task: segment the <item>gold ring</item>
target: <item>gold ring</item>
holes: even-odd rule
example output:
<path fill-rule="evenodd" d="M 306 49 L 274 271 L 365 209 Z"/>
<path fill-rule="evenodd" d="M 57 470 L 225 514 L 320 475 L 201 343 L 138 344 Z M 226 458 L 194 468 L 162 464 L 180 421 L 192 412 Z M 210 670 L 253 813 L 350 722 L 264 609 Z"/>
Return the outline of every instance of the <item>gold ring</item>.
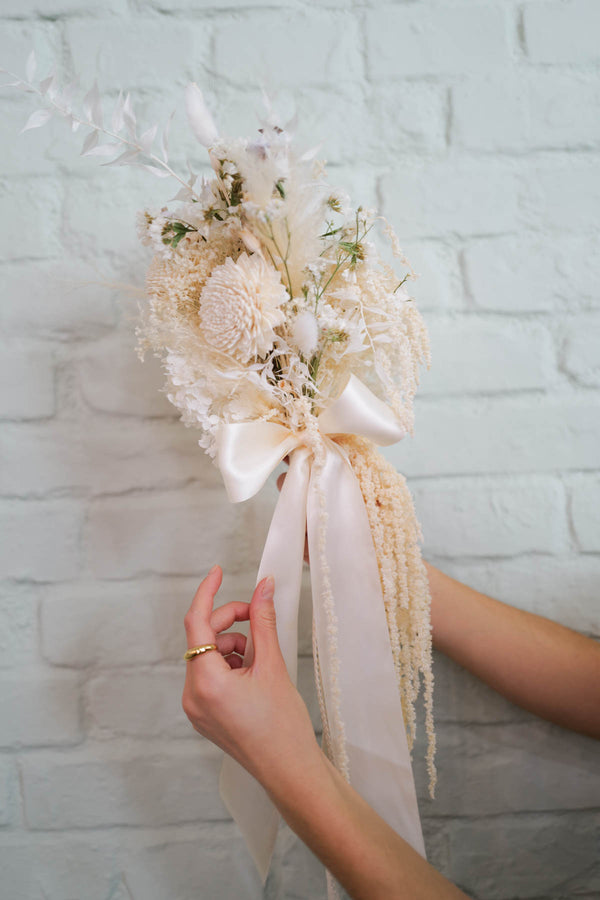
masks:
<path fill-rule="evenodd" d="M 217 644 L 211 643 L 189 648 L 186 652 L 183 657 L 184 660 L 188 661 L 199 655 L 201 655 L 212 650 L 217 650 Z"/>

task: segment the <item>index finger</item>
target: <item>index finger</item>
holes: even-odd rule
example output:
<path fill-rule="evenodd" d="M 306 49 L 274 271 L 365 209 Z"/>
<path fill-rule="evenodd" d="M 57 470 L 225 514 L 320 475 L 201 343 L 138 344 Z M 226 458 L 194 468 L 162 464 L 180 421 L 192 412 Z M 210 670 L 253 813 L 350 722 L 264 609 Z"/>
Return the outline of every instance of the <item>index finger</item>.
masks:
<path fill-rule="evenodd" d="M 214 598 L 222 582 L 222 571 L 219 566 L 214 566 L 200 584 L 192 601 L 191 605 L 184 618 L 184 624 L 186 632 L 188 649 L 204 644 L 216 643 L 216 633 L 210 621 L 213 608 Z M 192 664 L 197 662 L 196 656 L 188 663 Z M 215 651 L 215 655 L 220 657 L 219 653 Z M 221 657 L 219 662 L 223 662 Z"/>

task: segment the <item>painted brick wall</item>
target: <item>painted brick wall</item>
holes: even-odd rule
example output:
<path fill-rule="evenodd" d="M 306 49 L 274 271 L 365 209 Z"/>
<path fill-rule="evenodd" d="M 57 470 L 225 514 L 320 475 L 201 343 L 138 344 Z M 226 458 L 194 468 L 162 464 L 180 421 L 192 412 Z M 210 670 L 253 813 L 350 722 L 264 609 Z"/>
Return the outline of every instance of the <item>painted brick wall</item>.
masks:
<path fill-rule="evenodd" d="M 57 58 L 64 73 L 73 65 L 88 85 L 97 73 L 105 97 L 127 86 L 150 122 L 178 107 L 173 136 L 176 165 L 199 153 L 182 123 L 182 88 L 190 78 L 201 83 L 224 131 L 245 133 L 255 125 L 260 83 L 278 90 L 283 113 L 299 108 L 301 141 L 323 143 L 333 181 L 350 188 L 356 201 L 383 207 L 421 277 L 415 291 L 431 331 L 434 362 L 418 399 L 416 435 L 389 452 L 414 491 L 429 561 L 476 588 L 595 636 L 600 635 L 600 114 L 600 4 L 595 0 L 419 0 L 413 2 L 264 0 L 1 0 L 0 63 L 21 72 L 32 45 L 44 67 Z M 274 485 L 240 509 L 228 507 L 218 476 L 160 393 L 160 367 L 151 359 L 143 369 L 133 352 L 137 296 L 123 285 L 142 285 L 146 258 L 135 237 L 135 211 L 146 203 L 159 206 L 174 190 L 134 170 L 106 170 L 78 157 L 78 145 L 59 123 L 18 137 L 31 106 L 28 97 L 2 92 L 0 169 L 0 339 L 1 491 L 0 680 L 0 868 L 3 900 L 194 900 L 204 898 L 316 900 L 325 896 L 322 868 L 285 827 L 265 894 L 215 788 L 220 755 L 191 729 L 181 709 L 183 617 L 199 578 L 216 559 L 226 570 L 224 596 L 248 598 L 275 494 Z M 442 657 L 436 657 L 439 798 L 429 802 L 421 763 L 416 768 L 430 860 L 473 896 L 485 900 L 599 897 L 600 796 L 597 745 L 520 712 Z M 318 725 L 312 682 L 307 603 L 302 611 L 301 683 Z"/>

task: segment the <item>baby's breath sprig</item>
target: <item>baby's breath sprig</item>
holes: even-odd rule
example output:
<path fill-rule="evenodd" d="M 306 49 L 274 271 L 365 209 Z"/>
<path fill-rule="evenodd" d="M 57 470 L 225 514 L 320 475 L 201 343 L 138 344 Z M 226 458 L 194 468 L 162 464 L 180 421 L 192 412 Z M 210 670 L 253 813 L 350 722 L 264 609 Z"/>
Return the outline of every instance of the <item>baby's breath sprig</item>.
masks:
<path fill-rule="evenodd" d="M 319 302 L 334 279 L 343 268 L 347 266 L 353 268 L 364 259 L 364 250 L 363 241 L 372 228 L 374 223 L 367 225 L 367 219 L 361 206 L 356 209 L 355 217 L 354 234 L 349 234 L 347 228 L 343 227 L 333 230 L 329 228 L 321 237 L 327 237 L 342 232 L 341 237 L 332 245 L 336 251 L 336 258 L 334 267 L 324 284 L 320 284 L 315 294 L 314 312 L 317 312 Z M 331 243 L 321 253 L 322 258 L 331 247 Z"/>

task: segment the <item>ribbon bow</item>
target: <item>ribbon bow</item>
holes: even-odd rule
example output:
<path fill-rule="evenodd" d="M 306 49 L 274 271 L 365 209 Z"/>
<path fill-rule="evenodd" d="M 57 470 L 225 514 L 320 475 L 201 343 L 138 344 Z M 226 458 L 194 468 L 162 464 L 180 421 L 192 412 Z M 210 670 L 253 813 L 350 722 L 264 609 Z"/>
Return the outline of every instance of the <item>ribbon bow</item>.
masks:
<path fill-rule="evenodd" d="M 319 663 L 325 717 L 324 728 L 330 733 L 334 760 L 355 788 L 380 816 L 424 857 L 425 853 L 415 790 L 373 540 L 359 484 L 343 449 L 328 435 L 356 433 L 383 447 L 399 441 L 406 434 L 392 411 L 353 375 L 339 397 L 317 418 L 323 451 L 317 475 L 313 439 L 305 432 L 294 432 L 280 424 L 263 421 L 222 425 L 219 433 L 217 460 L 231 502 L 238 502 L 256 495 L 280 461 L 289 454 L 289 469 L 269 528 L 257 579 L 274 574 L 277 629 L 281 649 L 292 682 L 297 681 L 297 625 L 305 533 L 307 529 L 310 555 L 315 644 Z M 231 757 L 225 756 L 220 777 L 220 796 L 243 834 L 264 884 L 267 878 L 280 816 L 262 786 Z M 254 655 L 249 636 L 244 661 L 249 665 Z M 332 616 L 337 637 L 332 645 Z"/>

